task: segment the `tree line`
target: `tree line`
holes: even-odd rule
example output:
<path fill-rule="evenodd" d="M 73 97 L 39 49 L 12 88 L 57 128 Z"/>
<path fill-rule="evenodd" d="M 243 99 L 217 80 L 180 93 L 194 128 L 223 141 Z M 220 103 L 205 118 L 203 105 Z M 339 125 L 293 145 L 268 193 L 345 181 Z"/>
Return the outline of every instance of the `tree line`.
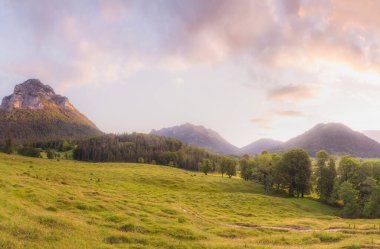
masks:
<path fill-rule="evenodd" d="M 220 171 L 222 167 L 225 174 L 227 172 L 223 164 L 234 160 L 234 170 L 230 169 L 228 173 L 232 176 L 236 174 L 237 161 L 227 157 L 212 153 L 200 148 L 186 145 L 176 139 L 149 134 L 133 133 L 132 134 L 114 135 L 106 135 L 77 142 L 77 146 L 74 152 L 74 160 L 97 162 L 125 162 L 144 163 L 165 165 L 195 171 L 201 171 L 206 174 L 210 172 Z"/>
<path fill-rule="evenodd" d="M 318 194 L 320 201 L 327 204 L 337 206 L 342 206 L 342 216 L 354 218 L 359 217 L 376 218 L 380 217 L 380 172 L 380 161 L 365 161 L 361 162 L 347 155 L 341 158 L 337 167 L 336 164 L 337 160 L 331 156 L 325 151 L 319 151 L 316 155 L 315 160 L 311 160 L 307 152 L 301 149 L 293 149 L 281 155 L 273 153 L 264 152 L 251 158 L 246 154 L 240 161 L 240 176 L 245 180 L 253 180 L 263 185 L 265 194 L 269 194 L 273 190 L 278 190 L 287 192 L 290 197 L 304 197 L 304 195 L 314 193 Z"/>
<path fill-rule="evenodd" d="M 23 156 L 39 158 L 42 157 L 41 153 L 45 152 L 48 159 L 61 159 L 61 154 L 57 152 L 68 152 L 73 150 L 76 146 L 77 142 L 73 141 L 65 140 L 57 140 L 41 142 L 27 142 L 21 143 L 18 141 L 14 142 L 13 136 L 12 136 L 11 132 L 8 132 L 5 141 L 0 140 L 0 151 L 5 153 L 10 154 L 16 153 Z M 64 153 L 64 159 L 70 159 L 70 153 Z"/>
<path fill-rule="evenodd" d="M 200 171 L 207 175 L 211 172 L 220 172 L 222 176 L 226 175 L 230 178 L 238 173 L 236 168 L 240 168 L 240 177 L 247 181 L 251 180 L 262 184 L 265 194 L 270 194 L 272 190 L 285 192 L 292 197 L 303 197 L 307 194 L 316 193 L 319 197 L 320 201 L 329 205 L 342 206 L 342 217 L 357 217 L 380 218 L 380 161 L 360 161 L 347 155 L 337 160 L 323 150 L 316 153 L 316 157 L 312 160 L 306 151 L 301 149 L 293 149 L 283 154 L 263 152 L 251 158 L 245 154 L 239 161 L 235 158 L 216 154 L 197 147 L 189 146 L 173 138 L 169 138 L 148 134 L 133 133 L 120 135 L 106 135 L 80 141 L 72 142 L 62 140 L 24 145 L 14 145 L 12 136 L 8 135 L 6 140 L 0 146 L 3 152 L 10 154 L 16 152 L 22 155 L 34 157 L 40 156 L 41 151 L 47 152 L 47 157 L 53 159 L 60 155 L 54 151 L 62 152 L 74 150 L 73 155 L 74 160 L 97 162 L 127 162 L 157 164 L 170 166 L 195 171 Z"/>

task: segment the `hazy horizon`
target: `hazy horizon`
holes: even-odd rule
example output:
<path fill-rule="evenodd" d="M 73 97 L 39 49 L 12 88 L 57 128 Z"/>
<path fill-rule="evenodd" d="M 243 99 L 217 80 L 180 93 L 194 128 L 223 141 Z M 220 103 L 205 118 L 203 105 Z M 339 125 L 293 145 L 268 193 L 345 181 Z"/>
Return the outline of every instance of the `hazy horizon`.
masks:
<path fill-rule="evenodd" d="M 355 130 L 380 130 L 380 114 L 377 110 L 380 105 L 380 35 L 379 1 L 332 0 L 328 1 L 265 1 L 235 0 L 207 1 L 198 0 L 154 1 L 121 0 L 93 1 L 60 1 L 50 0 L 20 1 L 0 0 L 0 52 L 0 98 L 12 94 L 14 86 L 30 78 L 37 78 L 54 88 L 57 93 L 67 96 L 75 106 L 105 132 L 144 132 L 179 125 L 187 122 L 215 130 L 234 145 L 241 147 L 261 138 L 270 138 L 285 141 L 309 129 L 318 123 L 335 122 L 343 123 Z"/>

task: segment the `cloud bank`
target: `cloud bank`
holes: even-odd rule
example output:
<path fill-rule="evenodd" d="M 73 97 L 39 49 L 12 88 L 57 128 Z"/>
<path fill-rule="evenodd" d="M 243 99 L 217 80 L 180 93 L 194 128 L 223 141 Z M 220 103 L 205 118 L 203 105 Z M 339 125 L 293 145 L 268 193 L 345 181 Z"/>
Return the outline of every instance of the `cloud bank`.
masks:
<path fill-rule="evenodd" d="M 270 0 L 255 1 L 249 0 L 174 0 L 170 1 L 162 0 L 153 1 L 143 0 L 69 0 L 65 1 L 53 0 L 18 1 L 0 0 L 0 31 L 3 38 L 0 42 L 0 77 L 3 82 L 24 80 L 25 78 L 36 77 L 64 91 L 81 86 L 102 86 L 114 84 L 136 84 L 141 81 L 146 84 L 147 80 L 139 80 L 142 76 L 155 78 L 156 82 L 164 87 L 166 81 L 174 90 L 167 89 L 168 98 L 180 90 L 188 90 L 192 86 L 199 88 L 195 92 L 210 88 L 224 96 L 246 86 L 252 99 L 244 113 L 246 121 L 267 129 L 281 117 L 286 120 L 308 116 L 313 111 L 335 103 L 335 112 L 343 119 L 344 105 L 358 100 L 377 105 L 376 96 L 380 79 L 380 17 L 377 12 L 380 8 L 380 2 L 369 0 L 323 0 L 319 1 L 305 0 L 276 1 Z M 209 81 L 206 75 L 224 75 L 230 82 L 228 88 L 220 82 Z M 238 103 L 241 98 L 235 97 L 231 102 Z"/>

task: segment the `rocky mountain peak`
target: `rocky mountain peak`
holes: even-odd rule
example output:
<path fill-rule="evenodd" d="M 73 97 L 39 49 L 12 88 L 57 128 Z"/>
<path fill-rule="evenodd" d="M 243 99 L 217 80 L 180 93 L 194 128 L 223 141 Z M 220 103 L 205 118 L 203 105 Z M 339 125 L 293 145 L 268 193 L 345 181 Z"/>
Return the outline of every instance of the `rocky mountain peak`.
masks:
<path fill-rule="evenodd" d="M 57 107 L 61 109 L 68 110 L 74 110 L 73 105 L 69 102 L 67 98 L 60 95 L 55 94 L 53 88 L 47 85 L 43 84 L 40 80 L 36 79 L 30 79 L 15 86 L 13 94 L 3 98 L 0 110 L 4 110 L 9 111 L 16 109 L 29 109 L 36 110 L 43 109 L 48 106 L 52 107 Z"/>

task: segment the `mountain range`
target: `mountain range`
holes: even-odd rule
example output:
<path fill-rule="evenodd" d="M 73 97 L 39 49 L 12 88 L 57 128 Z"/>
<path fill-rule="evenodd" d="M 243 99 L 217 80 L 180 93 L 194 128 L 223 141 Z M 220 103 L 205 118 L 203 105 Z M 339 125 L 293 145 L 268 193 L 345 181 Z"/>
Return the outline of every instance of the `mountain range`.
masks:
<path fill-rule="evenodd" d="M 239 149 L 239 154 L 241 155 L 245 154 L 252 155 L 260 153 L 264 151 L 272 151 L 280 147 L 284 144 L 282 141 L 270 139 L 267 139 L 263 138 L 265 139 L 260 139 L 254 142 Z"/>
<path fill-rule="evenodd" d="M 13 94 L 4 97 L 0 106 L 0 139 L 4 141 L 10 134 L 16 142 L 38 142 L 51 140 L 72 139 L 80 139 L 97 136 L 104 134 L 96 125 L 74 107 L 66 97 L 56 94 L 52 88 L 36 79 L 30 79 L 15 86 Z M 221 154 L 234 155 L 241 155 L 245 154 L 254 155 L 263 151 L 282 152 L 292 148 L 303 148 L 313 155 L 319 150 L 323 149 L 332 154 L 349 154 L 360 157 L 380 157 L 380 135 L 380 131 L 364 131 L 364 133 L 357 132 L 342 124 L 336 123 L 319 124 L 304 133 L 285 142 L 269 139 L 261 139 L 241 148 L 234 146 L 215 131 L 201 126 L 187 123 L 182 125 L 151 131 L 151 134 L 175 138 L 187 144 L 203 148 L 207 150 Z"/>
<path fill-rule="evenodd" d="M 325 124 L 318 124 L 311 129 L 300 135 L 287 141 L 283 145 L 276 149 L 278 151 L 284 151 L 293 148 L 302 148 L 309 152 L 311 155 L 315 155 L 316 152 L 323 149 L 330 153 L 339 155 L 348 154 L 359 157 L 380 157 L 380 144 L 374 140 L 366 136 L 365 134 L 355 131 L 344 125 L 339 123 L 329 123 Z"/>
<path fill-rule="evenodd" d="M 36 79 L 30 79 L 15 86 L 13 94 L 3 98 L 0 108 L 0 139 L 5 139 L 10 134 L 15 141 L 24 142 L 42 141 L 64 139 L 77 139 L 95 136 L 102 134 L 95 124 L 78 111 L 69 101 L 66 97 L 56 94 L 51 87 L 42 83 Z"/>
<path fill-rule="evenodd" d="M 206 129 L 205 127 L 188 123 L 185 124 L 168 128 L 164 128 L 159 130 L 152 130 L 151 134 L 163 136 L 168 137 L 175 138 L 187 144 L 203 148 L 207 150 L 222 154 L 227 154 L 234 155 L 238 153 L 239 149 L 235 146 L 226 141 L 223 137 L 216 132 L 210 129 Z"/>
<path fill-rule="evenodd" d="M 154 130 L 150 133 L 163 136 L 175 138 L 185 143 L 204 148 L 211 151 L 224 154 L 242 155 L 245 154 L 254 155 L 263 151 L 278 152 L 283 152 L 293 148 L 302 148 L 309 152 L 311 155 L 315 155 L 316 152 L 323 149 L 332 154 L 341 155 L 348 154 L 359 157 L 380 157 L 380 144 L 362 133 L 355 131 L 344 125 L 339 123 L 335 123 L 319 124 L 302 134 L 289 140 L 284 143 L 280 141 L 269 139 L 261 139 L 241 148 L 237 148 L 225 140 L 215 131 L 207 129 L 202 126 L 196 126 L 188 123 L 183 125 L 158 130 Z"/>
<path fill-rule="evenodd" d="M 380 130 L 366 130 L 362 131 L 362 133 L 374 140 L 378 142 L 379 144 L 380 142 Z"/>

